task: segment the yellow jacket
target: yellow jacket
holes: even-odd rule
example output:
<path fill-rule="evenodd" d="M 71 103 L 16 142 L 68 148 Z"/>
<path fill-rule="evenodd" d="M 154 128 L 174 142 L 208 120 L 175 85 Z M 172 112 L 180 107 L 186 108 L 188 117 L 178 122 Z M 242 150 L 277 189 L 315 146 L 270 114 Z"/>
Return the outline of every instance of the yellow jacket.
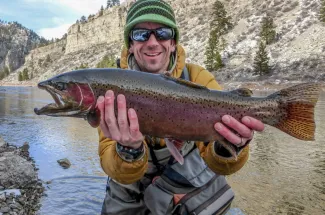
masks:
<path fill-rule="evenodd" d="M 110 177 L 123 184 L 130 184 L 142 178 L 146 172 L 148 165 L 148 155 L 149 151 L 144 140 L 145 149 L 146 148 L 144 157 L 140 160 L 132 162 L 127 162 L 120 158 L 116 151 L 116 141 L 109 139 L 104 136 L 102 131 L 98 127 L 99 137 L 99 153 L 101 166 L 105 173 Z M 248 158 L 249 150 L 247 145 L 239 154 L 236 160 L 232 158 L 225 158 L 218 155 L 214 152 L 213 143 L 206 146 L 201 142 L 195 142 L 200 152 L 201 156 L 205 161 L 211 170 L 218 174 L 227 175 L 234 173 L 244 166 Z M 173 71 L 172 72 L 172 76 L 178 78 L 181 76 L 183 68 L 186 65 L 192 82 L 205 86 L 211 89 L 222 90 L 221 86 L 216 81 L 213 75 L 202 67 L 194 64 L 185 64 L 185 51 L 179 44 L 177 47 L 177 61 Z M 124 49 L 121 55 L 121 68 L 126 69 L 128 68 L 128 51 Z"/>

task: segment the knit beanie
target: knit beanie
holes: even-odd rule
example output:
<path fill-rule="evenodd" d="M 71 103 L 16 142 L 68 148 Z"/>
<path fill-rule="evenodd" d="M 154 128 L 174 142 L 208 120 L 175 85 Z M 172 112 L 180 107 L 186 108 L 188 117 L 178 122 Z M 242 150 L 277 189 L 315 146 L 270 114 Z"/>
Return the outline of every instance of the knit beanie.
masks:
<path fill-rule="evenodd" d="M 179 31 L 177 26 L 174 12 L 170 5 L 166 2 L 161 0 L 138 0 L 131 6 L 127 13 L 126 24 L 124 30 L 124 39 L 126 47 L 129 48 L 129 34 L 130 32 L 136 24 L 144 22 L 152 22 L 161 24 L 165 25 L 174 29 L 175 33 L 175 39 L 177 45 L 179 38 Z"/>

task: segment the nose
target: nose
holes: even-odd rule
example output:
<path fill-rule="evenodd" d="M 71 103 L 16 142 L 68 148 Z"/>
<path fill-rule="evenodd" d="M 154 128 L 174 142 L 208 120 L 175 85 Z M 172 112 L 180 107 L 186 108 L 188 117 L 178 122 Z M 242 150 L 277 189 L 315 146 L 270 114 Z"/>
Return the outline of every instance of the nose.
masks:
<path fill-rule="evenodd" d="M 154 34 L 152 32 L 147 42 L 147 45 L 150 46 L 158 45 L 159 43 Z"/>

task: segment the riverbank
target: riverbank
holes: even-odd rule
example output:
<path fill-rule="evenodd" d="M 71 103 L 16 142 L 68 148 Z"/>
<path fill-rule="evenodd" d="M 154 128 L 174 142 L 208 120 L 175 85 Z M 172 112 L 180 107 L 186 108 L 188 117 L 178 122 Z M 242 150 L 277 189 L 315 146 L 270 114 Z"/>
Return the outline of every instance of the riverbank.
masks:
<path fill-rule="evenodd" d="M 29 155 L 29 144 L 26 142 L 21 148 L 7 143 L 0 136 L 0 215 L 35 215 L 41 206 L 40 200 L 44 193 L 44 189 L 42 181 L 38 179 L 37 169 L 33 160 Z"/>

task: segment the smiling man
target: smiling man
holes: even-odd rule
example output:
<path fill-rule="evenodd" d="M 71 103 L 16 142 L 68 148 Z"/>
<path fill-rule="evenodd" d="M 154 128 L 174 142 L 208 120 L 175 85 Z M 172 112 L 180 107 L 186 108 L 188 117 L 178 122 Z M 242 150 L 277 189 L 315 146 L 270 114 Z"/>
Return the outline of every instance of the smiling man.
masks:
<path fill-rule="evenodd" d="M 106 196 L 103 205 L 102 214 L 224 214 L 228 210 L 233 199 L 234 195 L 227 183 L 224 176 L 234 173 L 244 166 L 248 158 L 248 144 L 253 137 L 253 130 L 260 131 L 264 129 L 263 123 L 250 117 L 244 117 L 240 122 L 229 116 L 223 116 L 222 121 L 212 125 L 236 150 L 236 155 L 231 154 L 217 142 L 209 143 L 156 138 L 142 135 L 136 112 L 132 109 L 127 109 L 125 95 L 114 95 L 113 91 L 108 91 L 105 96 L 98 97 L 97 104 L 102 116 L 99 131 L 99 155 L 102 168 L 109 177 Z M 213 75 L 202 67 L 194 64 L 185 63 L 185 51 L 179 43 L 179 33 L 173 10 L 168 3 L 158 0 L 139 0 L 134 3 L 128 11 L 124 33 L 125 47 L 122 51 L 120 64 L 122 69 L 129 69 L 152 73 L 168 74 L 173 77 L 185 79 L 212 89 L 221 90 Z M 184 159 L 180 164 L 177 155 Z M 171 146 L 172 150 L 168 150 L 166 146 Z M 115 98 L 117 106 L 115 114 Z"/>

